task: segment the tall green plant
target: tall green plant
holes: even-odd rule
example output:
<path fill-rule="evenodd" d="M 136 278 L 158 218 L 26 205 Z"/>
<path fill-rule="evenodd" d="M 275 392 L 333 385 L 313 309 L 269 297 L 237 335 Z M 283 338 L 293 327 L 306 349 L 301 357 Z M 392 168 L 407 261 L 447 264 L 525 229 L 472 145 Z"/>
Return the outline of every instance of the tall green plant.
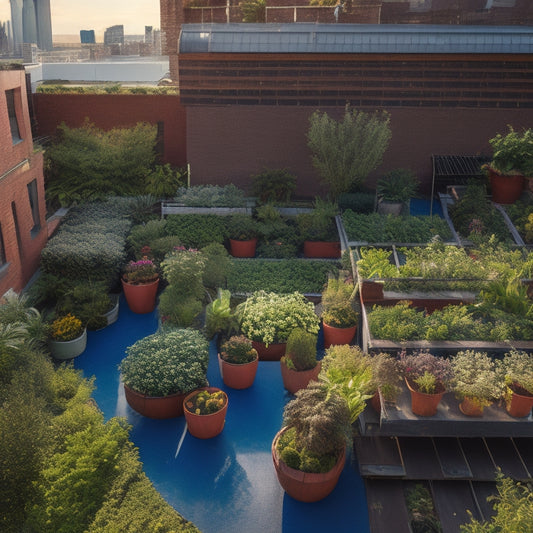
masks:
<path fill-rule="evenodd" d="M 330 188 L 330 193 L 335 199 L 342 193 L 348 192 L 354 185 L 359 186 L 363 184 L 370 172 L 380 164 L 391 137 L 391 132 L 389 124 L 389 115 L 385 112 L 376 112 L 372 114 L 352 109 L 347 105 L 342 119 L 338 121 L 332 118 L 325 112 L 315 111 L 310 118 L 310 128 L 308 132 L 308 145 L 312 152 L 312 161 L 323 181 Z"/>

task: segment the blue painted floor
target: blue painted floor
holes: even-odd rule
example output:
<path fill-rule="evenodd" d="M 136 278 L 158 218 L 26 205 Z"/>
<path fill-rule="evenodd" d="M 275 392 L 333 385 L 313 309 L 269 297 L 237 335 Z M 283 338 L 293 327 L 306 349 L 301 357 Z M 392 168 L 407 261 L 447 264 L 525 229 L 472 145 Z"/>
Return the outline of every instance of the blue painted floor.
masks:
<path fill-rule="evenodd" d="M 139 316 L 131 312 L 121 296 L 119 321 L 103 330 L 89 333 L 86 351 L 74 361 L 75 367 L 81 369 L 86 377 L 96 376 L 94 397 L 107 419 L 116 416 L 124 416 L 132 426 L 131 439 L 139 449 L 145 471 L 161 494 L 173 507 L 205 533 L 292 533 L 333 531 L 337 533 L 368 533 L 369 526 L 365 491 L 354 456 L 350 455 L 337 487 L 325 500 L 315 503 L 301 503 L 286 495 L 278 483 L 272 463 L 270 448 L 272 439 L 280 427 L 284 405 L 290 396 L 282 386 L 279 362 L 260 362 L 254 385 L 250 389 L 239 391 L 225 387 L 219 373 L 215 345 L 211 343 L 208 376 L 210 384 L 224 389 L 230 398 L 225 428 L 219 436 L 208 440 L 197 439 L 184 432 L 185 422 L 183 417 L 167 420 L 152 420 L 137 414 L 126 403 L 117 367 L 125 354 L 125 348 L 157 330 L 157 312 Z"/>
<path fill-rule="evenodd" d="M 431 211 L 431 203 L 430 199 L 411 198 L 409 203 L 410 211 L 410 215 L 417 216 L 429 216 Z M 442 207 L 439 200 L 433 198 L 433 209 L 432 211 L 433 215 L 443 218 L 443 214 Z"/>

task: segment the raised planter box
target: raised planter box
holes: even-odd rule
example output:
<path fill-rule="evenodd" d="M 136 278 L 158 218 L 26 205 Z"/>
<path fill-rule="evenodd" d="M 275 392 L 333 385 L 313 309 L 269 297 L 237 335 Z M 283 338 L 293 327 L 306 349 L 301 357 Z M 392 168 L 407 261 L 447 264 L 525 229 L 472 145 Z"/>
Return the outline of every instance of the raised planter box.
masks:
<path fill-rule="evenodd" d="M 184 206 L 176 202 L 161 202 L 161 216 L 163 219 L 166 215 L 187 214 L 198 214 L 226 216 L 237 214 L 243 214 L 252 215 L 252 207 L 194 207 Z"/>

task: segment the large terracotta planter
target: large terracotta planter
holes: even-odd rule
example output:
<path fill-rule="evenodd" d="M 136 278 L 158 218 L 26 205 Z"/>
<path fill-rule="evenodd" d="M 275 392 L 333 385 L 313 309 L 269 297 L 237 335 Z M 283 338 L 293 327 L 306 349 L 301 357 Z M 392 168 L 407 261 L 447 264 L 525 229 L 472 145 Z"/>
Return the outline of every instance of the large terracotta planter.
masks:
<path fill-rule="evenodd" d="M 242 258 L 252 258 L 255 256 L 255 252 L 257 243 L 257 238 L 244 241 L 235 240 L 230 238 L 230 252 L 232 256 Z"/>
<path fill-rule="evenodd" d="M 284 388 L 294 395 L 298 390 L 306 388 L 310 381 L 317 381 L 318 375 L 321 369 L 321 361 L 317 362 L 316 366 L 312 369 L 308 370 L 300 371 L 289 369 L 283 359 L 281 359 L 280 364 L 281 372 Z"/>
<path fill-rule="evenodd" d="M 188 393 L 177 393 L 162 397 L 149 396 L 138 392 L 130 388 L 124 384 L 125 397 L 131 408 L 140 414 L 149 418 L 160 419 L 164 419 L 178 417 L 183 415 L 183 401 Z"/>
<path fill-rule="evenodd" d="M 86 347 L 87 341 L 87 331 L 85 328 L 83 332 L 79 337 L 69 341 L 65 341 L 49 340 L 48 344 L 52 355 L 55 359 L 62 360 L 68 360 L 77 357 L 83 353 Z"/>
<path fill-rule="evenodd" d="M 323 322 L 324 341 L 324 345 L 326 349 L 333 345 L 342 345 L 351 343 L 355 335 L 358 326 L 354 326 L 346 328 L 339 328 L 331 326 Z"/>
<path fill-rule="evenodd" d="M 284 428 L 276 434 L 271 446 L 271 450 L 273 462 L 279 482 L 282 487 L 290 496 L 299 501 L 306 502 L 315 502 L 321 500 L 330 494 L 336 486 L 345 464 L 346 457 L 346 453 L 344 449 L 333 469 L 325 473 L 307 473 L 288 467 L 280 458 L 277 449 L 277 443 L 280 436 L 288 428 Z"/>
<path fill-rule="evenodd" d="M 273 343 L 268 345 L 268 348 L 264 343 L 256 341 L 252 341 L 252 345 L 257 351 L 259 356 L 259 360 L 264 361 L 279 361 L 284 354 L 286 350 L 286 343 Z"/>
<path fill-rule="evenodd" d="M 433 416 L 436 414 L 438 406 L 445 392 L 444 388 L 434 394 L 427 394 L 416 390 L 409 381 L 408 379 L 404 379 L 411 395 L 411 409 L 414 414 L 420 416 Z"/>
<path fill-rule="evenodd" d="M 382 282 L 379 282 L 367 280 L 363 280 L 361 284 L 361 294 L 363 302 L 367 302 L 377 300 L 382 300 L 384 297 L 384 286 Z"/>
<path fill-rule="evenodd" d="M 251 387 L 254 381 L 257 371 L 259 358 L 257 356 L 253 362 L 241 364 L 230 363 L 221 358 L 220 354 L 218 354 L 220 372 L 223 379 L 224 384 L 233 389 L 245 389 Z"/>
<path fill-rule="evenodd" d="M 341 251 L 340 242 L 312 241 L 304 241 L 304 247 L 303 249 L 305 258 L 339 258 L 341 255 Z"/>
<path fill-rule="evenodd" d="M 512 416 L 517 418 L 521 418 L 529 415 L 533 407 L 533 396 L 531 395 L 520 394 L 516 392 L 510 388 L 508 388 L 506 396 L 506 409 L 508 413 Z"/>
<path fill-rule="evenodd" d="M 208 439 L 216 436 L 221 433 L 224 427 L 228 404 L 228 399 L 226 394 L 218 388 L 212 387 L 205 387 L 194 391 L 188 395 L 183 401 L 183 409 L 189 433 L 195 437 L 202 439 Z M 225 403 L 223 408 L 214 413 L 203 415 L 196 414 L 187 409 L 187 402 L 202 390 L 208 390 L 210 393 L 219 391 L 224 393 L 225 399 Z"/>
<path fill-rule="evenodd" d="M 489 174 L 492 194 L 492 201 L 501 204 L 511 204 L 517 201 L 520 197 L 523 191 L 524 185 L 524 176 L 520 175 L 501 175 L 489 170 Z"/>
<path fill-rule="evenodd" d="M 155 308 L 157 291 L 159 283 L 159 279 L 147 284 L 135 285 L 127 282 L 122 279 L 122 285 L 125 297 L 131 311 L 138 314 L 144 314 L 152 312 Z"/>
<path fill-rule="evenodd" d="M 474 417 L 479 417 L 483 416 L 484 406 L 483 404 L 468 397 L 465 397 L 459 405 L 459 409 L 464 415 Z"/>

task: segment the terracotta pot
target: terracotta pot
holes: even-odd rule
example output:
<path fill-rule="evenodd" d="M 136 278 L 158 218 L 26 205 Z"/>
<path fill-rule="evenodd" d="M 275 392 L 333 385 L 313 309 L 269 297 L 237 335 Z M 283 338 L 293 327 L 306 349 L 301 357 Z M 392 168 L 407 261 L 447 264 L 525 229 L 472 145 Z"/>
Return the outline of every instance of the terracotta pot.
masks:
<path fill-rule="evenodd" d="M 355 335 L 358 326 L 354 326 L 346 328 L 339 328 L 328 325 L 325 323 L 323 323 L 324 340 L 324 344 L 325 348 L 329 348 L 332 345 L 342 345 L 351 343 Z"/>
<path fill-rule="evenodd" d="M 255 252 L 257 243 L 257 238 L 252 239 L 244 241 L 230 239 L 230 252 L 232 256 L 242 258 L 252 258 L 255 256 Z"/>
<path fill-rule="evenodd" d="M 340 242 L 312 241 L 304 241 L 304 247 L 303 249 L 305 258 L 339 258 L 341 255 L 341 251 Z"/>
<path fill-rule="evenodd" d="M 144 314 L 152 312 L 155 308 L 157 291 L 159 283 L 159 279 L 147 284 L 135 285 L 127 282 L 122 279 L 122 285 L 127 303 L 131 311 L 138 314 Z"/>
<path fill-rule="evenodd" d="M 344 449 L 334 467 L 329 472 L 323 473 L 307 473 L 288 467 L 280 458 L 276 448 L 279 437 L 288 428 L 284 428 L 277 433 L 272 443 L 271 450 L 274 466 L 279 482 L 282 487 L 290 496 L 299 501 L 306 502 L 316 502 L 328 496 L 334 489 L 343 470 L 346 458 L 346 451 Z"/>
<path fill-rule="evenodd" d="M 384 297 L 383 287 L 383 283 L 370 281 L 368 280 L 363 280 L 361 284 L 361 293 L 363 302 L 371 301 L 376 300 L 382 300 Z"/>
<path fill-rule="evenodd" d="M 515 175 L 511 176 L 507 175 L 501 175 L 489 170 L 489 174 L 492 194 L 492 201 L 501 204 L 511 204 L 517 201 L 521 196 L 524 186 L 524 176 L 520 175 Z"/>
<path fill-rule="evenodd" d="M 479 417 L 483 416 L 484 405 L 474 399 L 467 397 L 465 397 L 459 405 L 460 410 L 465 416 Z"/>
<path fill-rule="evenodd" d="M 381 414 L 381 400 L 380 396 L 379 391 L 376 391 L 373 395 L 370 400 L 370 403 L 373 409 L 379 414 Z"/>
<path fill-rule="evenodd" d="M 427 394 L 416 390 L 409 381 L 408 379 L 405 379 L 406 384 L 411 394 L 411 409 L 414 414 L 420 416 L 433 416 L 436 414 L 438 406 L 445 392 L 444 388 L 435 394 Z"/>
<path fill-rule="evenodd" d="M 268 345 L 268 348 L 264 343 L 256 341 L 252 341 L 252 345 L 257 351 L 259 356 L 259 360 L 264 361 L 279 361 L 284 354 L 286 350 L 286 343 L 273 343 Z"/>
<path fill-rule="evenodd" d="M 287 366 L 283 358 L 280 363 L 281 372 L 284 388 L 294 395 L 298 390 L 306 388 L 310 381 L 315 380 L 316 382 L 321 368 L 321 361 L 319 361 L 313 369 L 301 371 L 290 369 Z"/>
<path fill-rule="evenodd" d="M 529 416 L 533 407 L 533 395 L 526 395 L 520 394 L 516 392 L 510 388 L 508 388 L 506 396 L 506 409 L 509 414 L 514 417 L 519 418 Z"/>
<path fill-rule="evenodd" d="M 220 371 L 224 384 L 233 389 L 245 389 L 251 387 L 254 381 L 257 371 L 259 358 L 258 357 L 252 362 L 241 364 L 230 363 L 221 358 L 220 354 L 218 354 L 219 365 Z"/>
<path fill-rule="evenodd" d="M 183 401 L 188 393 L 177 393 L 162 397 L 149 396 L 138 392 L 130 388 L 124 384 L 125 396 L 127 401 L 131 408 L 140 414 L 149 418 L 160 419 L 174 418 L 183 415 Z"/>
<path fill-rule="evenodd" d="M 200 439 L 208 439 L 216 436 L 221 433 L 224 427 L 228 404 L 228 397 L 224 392 L 215 387 L 205 387 L 194 391 L 187 396 L 183 401 L 183 408 L 188 430 L 190 434 Z M 225 399 L 224 407 L 218 411 L 214 413 L 203 415 L 196 414 L 188 410 L 186 403 L 202 390 L 206 390 L 211 393 L 220 391 L 223 392 Z"/>
<path fill-rule="evenodd" d="M 63 360 L 67 360 L 72 359 L 82 354 L 86 348 L 87 340 L 87 330 L 84 329 L 83 333 L 78 337 L 69 341 L 65 341 L 49 340 L 48 343 L 52 356 L 56 359 Z"/>

